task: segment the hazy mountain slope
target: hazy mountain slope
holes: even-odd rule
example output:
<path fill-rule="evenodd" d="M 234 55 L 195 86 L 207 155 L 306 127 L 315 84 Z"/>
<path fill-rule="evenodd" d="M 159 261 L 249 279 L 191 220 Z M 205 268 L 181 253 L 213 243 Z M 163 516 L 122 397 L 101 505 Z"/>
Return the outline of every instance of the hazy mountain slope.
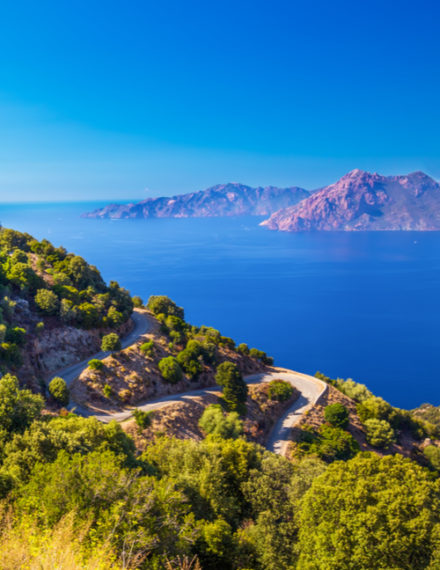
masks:
<path fill-rule="evenodd" d="M 310 193 L 306 190 L 298 187 L 280 188 L 270 186 L 254 188 L 236 183 L 230 183 L 223 185 L 219 185 L 197 192 L 169 197 L 150 198 L 135 204 L 111 204 L 105 207 L 83 215 L 83 217 L 94 218 L 172 218 L 195 217 L 212 217 L 246 215 L 269 215 L 277 210 L 291 206 L 308 197 Z"/>
<path fill-rule="evenodd" d="M 400 176 L 383 176 L 354 169 L 335 183 L 316 191 L 298 205 L 280 210 L 261 224 L 273 230 L 290 231 L 325 230 L 440 230 L 440 184 L 422 172 L 417 172 Z"/>

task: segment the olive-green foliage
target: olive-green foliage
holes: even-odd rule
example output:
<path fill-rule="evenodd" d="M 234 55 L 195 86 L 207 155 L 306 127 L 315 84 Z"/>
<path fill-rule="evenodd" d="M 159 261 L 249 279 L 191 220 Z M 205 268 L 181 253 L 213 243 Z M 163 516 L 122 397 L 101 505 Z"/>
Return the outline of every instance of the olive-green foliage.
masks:
<path fill-rule="evenodd" d="M 113 395 L 113 391 L 110 385 L 109 384 L 105 384 L 102 390 L 104 397 L 108 399 L 109 398 Z"/>
<path fill-rule="evenodd" d="M 359 446 L 355 439 L 347 432 L 341 428 L 323 424 L 317 431 L 308 426 L 304 427 L 297 445 L 299 455 L 316 455 L 323 460 L 327 462 L 331 462 L 337 460 L 346 460 L 354 456 L 359 450 Z"/>
<path fill-rule="evenodd" d="M 223 398 L 227 406 L 230 411 L 236 411 L 243 415 L 246 413 L 246 409 L 245 405 L 248 393 L 248 389 L 238 368 L 233 362 L 222 362 L 217 368 L 215 379 L 218 385 L 223 386 Z"/>
<path fill-rule="evenodd" d="M 243 424 L 240 420 L 238 415 L 236 412 L 232 412 L 226 415 L 224 414 L 221 406 L 217 404 L 212 404 L 205 409 L 199 421 L 199 425 L 205 433 L 219 436 L 226 439 L 230 438 L 234 439 L 240 436 L 243 431 Z"/>
<path fill-rule="evenodd" d="M 360 419 L 362 423 L 369 419 L 375 418 L 373 419 L 389 420 L 393 413 L 393 410 L 390 404 L 389 404 L 381 398 L 376 396 L 372 396 L 366 399 L 361 403 L 357 405 L 357 412 Z"/>
<path fill-rule="evenodd" d="M 182 320 L 184 320 L 184 312 L 183 308 L 177 306 L 175 302 L 170 299 L 166 296 L 160 295 L 162 296 L 151 296 L 148 301 L 147 307 L 153 314 L 158 315 L 162 314 L 165 315 L 172 315 L 177 317 Z"/>
<path fill-rule="evenodd" d="M 293 394 L 295 390 L 293 386 L 288 382 L 281 380 L 275 379 L 270 382 L 268 386 L 268 396 L 270 400 L 276 400 L 281 402 L 289 399 Z"/>
<path fill-rule="evenodd" d="M 197 377 L 203 370 L 203 362 L 204 350 L 202 344 L 195 340 L 189 340 L 184 350 L 180 351 L 177 356 L 177 360 L 184 371 L 192 378 Z"/>
<path fill-rule="evenodd" d="M 159 369 L 164 379 L 168 382 L 174 384 L 180 381 L 183 377 L 182 370 L 176 358 L 172 356 L 168 356 L 160 360 L 158 364 Z"/>
<path fill-rule="evenodd" d="M 266 352 L 260 350 L 255 348 L 251 348 L 248 353 L 250 357 L 259 360 L 263 363 L 267 365 L 272 365 L 274 361 L 273 357 L 271 357 L 267 356 Z"/>
<path fill-rule="evenodd" d="M 139 308 L 143 307 L 143 301 L 141 297 L 139 296 L 133 296 L 132 298 L 133 306 L 137 308 Z"/>
<path fill-rule="evenodd" d="M 435 469 L 440 471 L 440 448 L 435 445 L 427 445 L 423 450 L 423 452 L 425 456 L 428 460 L 430 465 Z"/>
<path fill-rule="evenodd" d="M 302 501 L 299 516 L 299 549 L 300 555 L 298 567 L 322 570 L 333 568 L 340 570 L 393 568 L 416 570 L 427 567 L 438 544 L 440 527 L 439 479 L 433 480 L 428 472 L 413 462 L 398 455 L 381 458 L 373 454 L 361 454 L 345 463 L 337 462 L 330 466 L 325 473 L 315 479 Z"/>
<path fill-rule="evenodd" d="M 387 448 L 395 441 L 395 433 L 388 421 L 372 418 L 370 418 L 364 422 L 364 426 L 367 440 L 373 447 L 382 448 Z"/>
<path fill-rule="evenodd" d="M 140 345 L 139 350 L 146 356 L 152 356 L 154 352 L 154 344 L 153 340 L 152 340 L 144 342 Z"/>
<path fill-rule="evenodd" d="M 37 306 L 41 313 L 45 315 L 54 315 L 58 312 L 59 304 L 59 299 L 55 293 L 47 289 L 39 289 L 36 294 L 34 299 Z"/>
<path fill-rule="evenodd" d="M 11 327 L 6 330 L 5 339 L 7 342 L 14 343 L 19 346 L 23 346 L 25 343 L 26 331 L 23 327 L 14 326 L 16 327 Z"/>
<path fill-rule="evenodd" d="M 104 365 L 102 361 L 98 359 L 91 359 L 88 363 L 88 367 L 93 370 L 98 370 L 98 371 L 103 369 Z"/>
<path fill-rule="evenodd" d="M 134 418 L 136 423 L 140 429 L 145 429 L 151 425 L 151 417 L 153 413 L 152 411 L 144 411 L 139 409 L 135 409 L 133 416 Z"/>
<path fill-rule="evenodd" d="M 58 403 L 64 406 L 68 405 L 70 397 L 69 390 L 66 383 L 64 379 L 60 377 L 54 377 L 49 384 L 48 388 L 49 392 L 55 399 Z"/>
<path fill-rule="evenodd" d="M 247 344 L 243 343 L 242 343 L 237 346 L 237 351 L 244 355 L 249 355 L 249 349 Z"/>
<path fill-rule="evenodd" d="M 334 403 L 336 404 L 331 404 L 325 407 L 324 412 L 324 417 L 327 422 L 334 426 L 338 427 L 343 428 L 347 427 L 349 420 L 349 415 L 348 411 L 346 407 L 340 403 Z"/>
<path fill-rule="evenodd" d="M 334 380 L 319 371 L 315 373 L 315 377 L 316 377 L 335 387 L 344 394 L 357 402 L 362 402 L 367 399 L 374 395 L 367 389 L 365 385 L 356 382 L 349 378 L 345 380 L 340 378 Z"/>
<path fill-rule="evenodd" d="M 0 436 L 2 432 L 10 434 L 17 432 L 23 432 L 35 419 L 39 417 L 44 404 L 43 398 L 39 395 L 34 394 L 25 389 L 21 390 L 19 387 L 18 378 L 9 374 L 5 374 L 0 380 Z"/>
<path fill-rule="evenodd" d="M 121 349 L 121 342 L 119 336 L 115 333 L 110 333 L 103 336 L 101 344 L 101 350 L 105 352 L 111 352 L 116 351 Z"/>

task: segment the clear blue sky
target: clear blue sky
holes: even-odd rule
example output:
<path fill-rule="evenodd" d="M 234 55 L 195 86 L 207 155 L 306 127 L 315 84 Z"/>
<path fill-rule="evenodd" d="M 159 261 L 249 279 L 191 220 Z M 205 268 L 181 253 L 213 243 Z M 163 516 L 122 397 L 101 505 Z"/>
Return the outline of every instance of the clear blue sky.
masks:
<path fill-rule="evenodd" d="M 3 0 L 0 6 L 0 201 L 140 198 L 190 191 L 227 181 L 238 181 L 254 185 L 301 185 L 311 189 L 333 181 L 354 167 L 390 174 L 421 169 L 440 179 L 440 6 L 435 0 L 295 1 L 266 0 L 176 1 L 15 1 Z"/>

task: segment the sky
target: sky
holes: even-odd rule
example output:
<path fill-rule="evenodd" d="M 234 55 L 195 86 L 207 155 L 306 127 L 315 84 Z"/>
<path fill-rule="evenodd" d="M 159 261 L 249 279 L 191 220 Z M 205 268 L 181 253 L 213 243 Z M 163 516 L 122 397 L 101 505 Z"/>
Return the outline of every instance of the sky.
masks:
<path fill-rule="evenodd" d="M 253 185 L 301 186 L 311 189 L 331 183 L 354 167 L 393 175 L 421 169 L 440 179 L 440 35 L 438 31 L 440 4 L 434 0 L 405 1 L 242 0 L 214 2 L 189 0 L 76 2 L 2 0 L 0 7 L 0 201 L 128 200 L 187 192 L 230 181 Z"/>

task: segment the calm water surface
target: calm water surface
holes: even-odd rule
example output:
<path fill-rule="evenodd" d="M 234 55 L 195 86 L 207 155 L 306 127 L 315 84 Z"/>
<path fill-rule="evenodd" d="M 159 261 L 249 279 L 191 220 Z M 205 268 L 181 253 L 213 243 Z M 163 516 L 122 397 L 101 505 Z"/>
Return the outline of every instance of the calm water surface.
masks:
<path fill-rule="evenodd" d="M 335 233 L 291 234 L 271 232 L 259 227 L 259 218 L 101 221 L 82 219 L 78 215 L 101 204 L 68 204 L 0 205 L 0 219 L 3 225 L 31 233 L 40 239 L 44 237 L 81 255 L 99 268 L 106 280 L 114 279 L 146 300 L 150 294 L 167 294 L 185 308 L 186 319 L 197 325 L 210 324 L 236 340 L 265 350 L 275 357 L 277 364 L 310 373 L 320 370 L 331 376 L 350 377 L 367 384 L 372 391 L 398 406 L 412 408 L 427 400 L 439 406 L 440 233 Z"/>

